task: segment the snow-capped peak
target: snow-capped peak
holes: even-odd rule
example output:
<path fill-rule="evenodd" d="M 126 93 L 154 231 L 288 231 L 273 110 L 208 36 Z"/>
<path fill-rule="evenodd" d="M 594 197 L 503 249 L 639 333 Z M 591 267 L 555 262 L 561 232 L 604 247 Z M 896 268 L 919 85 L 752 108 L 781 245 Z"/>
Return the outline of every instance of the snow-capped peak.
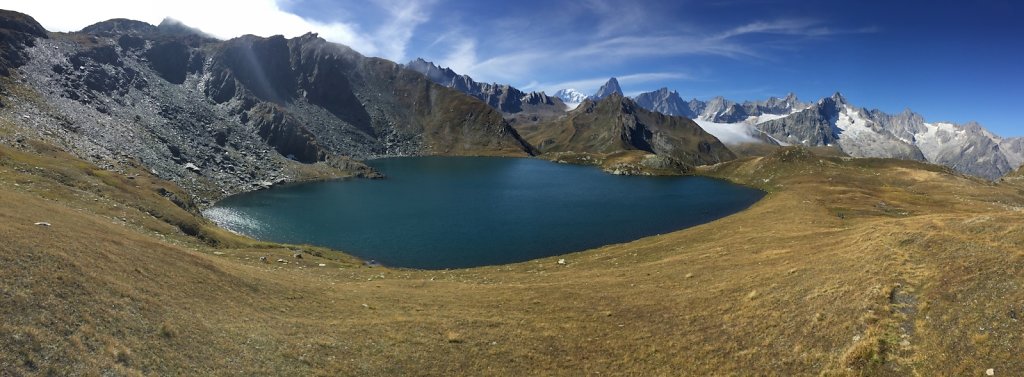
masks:
<path fill-rule="evenodd" d="M 575 88 L 568 88 L 566 89 L 561 89 L 555 92 L 553 96 L 560 99 L 567 105 L 568 109 L 573 109 L 589 97 Z"/>

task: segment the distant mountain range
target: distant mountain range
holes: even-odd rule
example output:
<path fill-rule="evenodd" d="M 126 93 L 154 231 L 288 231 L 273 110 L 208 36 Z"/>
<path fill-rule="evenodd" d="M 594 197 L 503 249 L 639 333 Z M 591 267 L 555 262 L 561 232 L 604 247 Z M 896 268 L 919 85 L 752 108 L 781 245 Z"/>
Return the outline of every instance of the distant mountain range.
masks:
<path fill-rule="evenodd" d="M 873 157 L 918 160 L 948 166 L 960 172 L 995 180 L 1024 164 L 1024 138 L 1000 138 L 976 123 L 957 125 L 947 122 L 926 122 L 923 116 L 908 109 L 898 114 L 888 114 L 876 109 L 870 110 L 853 105 L 839 93 L 812 103 L 801 103 L 792 92 L 787 97 L 739 103 L 717 97 L 705 102 L 694 99 L 684 101 L 677 92 L 664 88 L 639 95 L 635 99 L 641 107 L 667 114 L 684 116 L 694 119 L 704 128 L 728 144 L 732 144 L 756 140 L 783 145 L 836 146 L 851 157 Z"/>
<path fill-rule="evenodd" d="M 908 109 L 898 114 L 888 114 L 876 109 L 865 109 L 851 104 L 839 92 L 813 103 L 801 102 L 793 92 L 782 98 L 772 97 L 762 101 L 735 102 L 719 96 L 705 101 L 696 99 L 684 100 L 677 91 L 663 88 L 632 97 L 638 107 L 668 115 L 691 118 L 702 128 L 728 145 L 748 143 L 764 143 L 776 145 L 833 146 L 853 157 L 872 157 L 917 160 L 948 166 L 960 172 L 988 179 L 998 179 L 1024 164 L 1024 138 L 1000 138 L 976 123 L 958 125 L 948 122 L 926 122 L 922 116 Z M 618 80 L 612 77 L 591 96 L 574 89 L 560 89 L 552 97 L 540 92 L 526 93 L 507 85 L 477 83 L 468 77 L 419 59 L 408 64 L 408 68 L 421 72 L 437 83 L 460 90 L 483 100 L 493 107 L 519 119 L 529 119 L 532 125 L 552 122 L 566 115 L 553 109 L 572 110 L 588 99 L 596 102 L 611 95 L 624 96 Z"/>
<path fill-rule="evenodd" d="M 525 92 L 509 85 L 481 83 L 477 82 L 467 75 L 461 75 L 448 68 L 442 68 L 431 62 L 419 58 L 406 64 L 405 68 L 422 73 L 434 82 L 463 92 L 479 99 L 496 109 L 508 114 L 513 114 L 525 111 L 563 110 L 567 107 L 560 98 L 549 96 L 542 92 Z"/>

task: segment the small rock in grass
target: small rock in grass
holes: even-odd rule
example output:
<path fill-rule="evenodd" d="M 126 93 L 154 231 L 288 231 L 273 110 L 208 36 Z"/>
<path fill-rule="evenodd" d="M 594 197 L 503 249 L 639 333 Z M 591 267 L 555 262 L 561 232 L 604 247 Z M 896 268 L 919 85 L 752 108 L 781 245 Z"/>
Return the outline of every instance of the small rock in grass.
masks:
<path fill-rule="evenodd" d="M 277 262 L 280 263 L 286 263 L 288 262 L 283 259 L 277 259 Z"/>
<path fill-rule="evenodd" d="M 988 376 L 994 376 L 995 372 L 994 373 L 994 368 L 990 368 L 986 370 L 985 373 Z"/>
<path fill-rule="evenodd" d="M 302 259 L 303 257 L 301 253 L 297 253 L 293 254 L 293 256 L 295 259 Z"/>
<path fill-rule="evenodd" d="M 566 261 L 563 257 L 563 259 L 559 259 L 557 262 L 557 264 L 562 265 L 566 265 Z"/>
<path fill-rule="evenodd" d="M 47 222 L 35 222 L 34 225 L 47 227 L 51 226 L 51 224 Z"/>
<path fill-rule="evenodd" d="M 328 266 L 324 263 L 319 263 L 318 266 L 321 267 L 325 267 Z"/>

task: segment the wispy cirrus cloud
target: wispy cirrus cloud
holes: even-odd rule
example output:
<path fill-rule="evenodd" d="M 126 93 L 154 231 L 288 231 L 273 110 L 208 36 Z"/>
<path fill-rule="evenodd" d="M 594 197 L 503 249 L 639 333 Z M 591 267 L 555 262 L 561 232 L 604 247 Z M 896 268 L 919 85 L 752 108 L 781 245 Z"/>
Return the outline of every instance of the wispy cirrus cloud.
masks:
<path fill-rule="evenodd" d="M 682 29 L 671 32 L 654 33 L 642 31 L 626 33 L 632 29 L 625 26 L 641 23 L 644 17 L 656 17 L 649 14 L 632 15 L 615 13 L 616 7 L 604 0 L 588 0 L 583 3 L 595 14 L 600 16 L 589 30 L 582 31 L 583 37 L 558 39 L 547 32 L 547 39 L 525 40 L 515 45 L 520 47 L 512 51 L 501 51 L 489 56 L 478 49 L 480 45 L 474 37 L 463 37 L 441 61 L 461 73 L 466 73 L 481 81 L 522 82 L 522 77 L 530 77 L 542 70 L 569 66 L 579 68 L 628 64 L 632 61 L 679 58 L 690 56 L 714 56 L 732 59 L 756 59 L 769 60 L 776 47 L 839 34 L 865 33 L 876 32 L 877 28 L 836 29 L 825 26 L 822 21 L 811 19 L 781 19 L 751 22 L 715 32 L 698 32 Z M 535 84 L 539 88 L 549 88 L 545 85 Z M 606 33 L 613 29 L 616 33 Z"/>
<path fill-rule="evenodd" d="M 568 81 L 549 83 L 545 83 L 533 82 L 523 87 L 524 90 L 539 90 L 544 91 L 550 94 L 560 89 L 571 88 L 579 90 L 585 93 L 595 92 L 598 88 L 609 80 L 609 77 L 602 76 Z M 696 80 L 696 78 L 687 73 L 675 72 L 648 72 L 646 73 L 634 73 L 615 76 L 621 85 L 627 85 L 642 84 L 656 82 L 662 82 L 668 80 Z"/>
<path fill-rule="evenodd" d="M 823 26 L 821 21 L 810 19 L 781 19 L 769 21 L 758 21 L 742 25 L 713 36 L 708 39 L 713 40 L 727 40 L 746 35 L 755 34 L 768 34 L 783 35 L 805 37 L 821 37 L 842 34 L 848 34 L 869 33 L 878 32 L 879 28 L 873 26 L 856 29 L 837 29 Z"/>

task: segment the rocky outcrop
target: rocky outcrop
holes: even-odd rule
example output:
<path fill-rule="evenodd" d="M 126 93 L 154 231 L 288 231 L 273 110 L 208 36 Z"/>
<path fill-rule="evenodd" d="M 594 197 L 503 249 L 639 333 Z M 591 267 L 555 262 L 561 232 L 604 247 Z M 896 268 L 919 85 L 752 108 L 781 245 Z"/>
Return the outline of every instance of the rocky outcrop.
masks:
<path fill-rule="evenodd" d="M 194 71 L 198 68 L 189 64 L 193 57 L 193 52 L 188 45 L 174 40 L 155 42 L 144 54 L 145 58 L 149 61 L 150 67 L 158 73 L 161 77 L 169 82 L 176 84 L 183 84 L 190 69 Z M 195 55 L 201 55 L 197 50 Z M 201 64 L 201 56 L 198 60 Z"/>
<path fill-rule="evenodd" d="M 27 58 L 24 48 L 34 46 L 36 38 L 48 38 L 47 31 L 30 16 L 17 12 L 5 10 L 0 10 L 0 75 L 5 76 L 10 75 L 10 70 L 19 67 L 24 64 Z"/>
<path fill-rule="evenodd" d="M 250 124 L 265 142 L 287 158 L 306 163 L 311 163 L 324 160 L 329 154 L 319 146 L 313 134 L 305 128 L 293 117 L 281 108 L 272 104 L 263 102 L 257 105 L 246 113 L 243 118 L 243 123 Z"/>

